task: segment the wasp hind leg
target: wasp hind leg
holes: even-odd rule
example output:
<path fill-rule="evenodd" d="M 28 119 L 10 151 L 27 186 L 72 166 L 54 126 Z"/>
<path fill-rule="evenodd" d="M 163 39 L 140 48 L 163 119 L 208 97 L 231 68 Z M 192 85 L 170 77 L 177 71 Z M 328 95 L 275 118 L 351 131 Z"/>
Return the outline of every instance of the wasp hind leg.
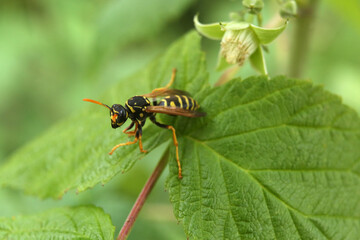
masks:
<path fill-rule="evenodd" d="M 172 70 L 172 74 L 170 82 L 165 86 L 161 88 L 157 88 L 152 91 L 152 93 L 157 93 L 167 90 L 173 83 L 175 79 L 177 69 L 176 71 L 176 68 L 173 68 Z"/>
<path fill-rule="evenodd" d="M 173 142 L 175 146 L 176 150 L 176 159 L 178 167 L 178 178 L 181 179 L 182 179 L 182 170 L 179 158 L 178 142 L 177 140 L 175 128 L 173 126 L 167 125 L 157 122 L 155 116 L 151 116 L 150 119 L 154 124 L 162 128 L 164 128 L 172 130 L 173 136 Z"/>
<path fill-rule="evenodd" d="M 143 149 L 142 140 L 142 126 L 140 125 L 136 122 L 135 125 L 136 123 L 135 129 L 136 133 L 130 132 L 125 132 L 133 126 L 133 123 L 123 131 L 125 133 L 129 135 L 129 136 L 134 135 L 135 135 L 135 137 L 134 141 L 130 141 L 128 142 L 119 144 L 113 147 L 112 149 L 109 153 L 109 155 L 112 155 L 114 151 L 118 148 L 122 146 L 131 145 L 137 143 L 139 140 L 139 148 L 141 152 L 146 153 L 147 151 Z"/>

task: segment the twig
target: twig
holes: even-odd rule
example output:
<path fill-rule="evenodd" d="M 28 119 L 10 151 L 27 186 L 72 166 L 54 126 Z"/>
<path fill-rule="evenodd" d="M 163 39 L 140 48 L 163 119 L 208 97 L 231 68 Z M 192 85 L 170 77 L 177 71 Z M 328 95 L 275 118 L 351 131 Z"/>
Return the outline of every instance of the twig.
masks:
<path fill-rule="evenodd" d="M 137 217 L 153 187 L 163 171 L 165 167 L 168 160 L 168 152 L 167 154 L 166 152 L 157 165 L 151 176 L 149 178 L 143 188 L 138 197 L 121 230 L 117 238 L 117 240 L 123 240 L 127 239 L 128 236 Z"/>

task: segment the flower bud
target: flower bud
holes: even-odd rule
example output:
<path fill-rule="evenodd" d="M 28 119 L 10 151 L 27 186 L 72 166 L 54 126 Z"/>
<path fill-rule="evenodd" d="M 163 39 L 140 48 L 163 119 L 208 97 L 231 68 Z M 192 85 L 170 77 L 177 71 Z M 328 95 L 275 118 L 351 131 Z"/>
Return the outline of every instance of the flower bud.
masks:
<path fill-rule="evenodd" d="M 255 69 L 267 76 L 267 71 L 262 49 L 261 46 L 268 44 L 277 38 L 286 27 L 286 22 L 281 26 L 274 28 L 264 28 L 242 21 L 218 22 L 220 23 L 204 24 L 200 23 L 197 14 L 194 18 L 195 27 L 199 33 L 208 38 L 217 40 L 221 40 L 221 48 L 220 48 L 218 61 L 216 69 L 219 71 L 229 68 L 233 64 L 242 65 L 246 59 L 250 57 L 250 60 Z"/>
<path fill-rule="evenodd" d="M 263 1 L 261 0 L 243 0 L 242 2 L 243 6 L 247 8 L 249 12 L 249 13 L 254 14 L 258 14 L 262 9 L 264 5 Z"/>
<path fill-rule="evenodd" d="M 233 64 L 243 65 L 244 61 L 259 47 L 259 43 L 255 34 L 251 29 L 248 28 L 240 30 L 230 30 L 226 31 L 222 39 L 221 43 L 221 47 L 220 54 L 225 58 L 228 63 Z"/>
<path fill-rule="evenodd" d="M 289 0 L 291 1 L 287 1 L 281 4 L 280 9 L 280 14 L 282 18 L 286 18 L 286 19 L 294 17 L 297 15 L 297 5 L 295 0 Z"/>

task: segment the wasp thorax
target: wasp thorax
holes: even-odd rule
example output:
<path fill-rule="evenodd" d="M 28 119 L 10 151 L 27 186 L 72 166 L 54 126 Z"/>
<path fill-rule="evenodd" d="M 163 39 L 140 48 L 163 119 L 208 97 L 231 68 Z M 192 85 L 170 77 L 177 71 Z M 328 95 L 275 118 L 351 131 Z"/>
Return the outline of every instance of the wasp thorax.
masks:
<path fill-rule="evenodd" d="M 240 30 L 230 30 L 226 31 L 222 39 L 221 44 L 221 49 L 220 54 L 225 58 L 228 63 L 233 64 L 243 65 L 245 59 L 249 57 L 255 51 L 258 46 L 258 42 L 256 37 L 254 33 L 249 29 L 242 29 Z"/>
<path fill-rule="evenodd" d="M 114 129 L 115 128 L 122 126 L 126 121 L 128 117 L 128 113 L 124 107 L 122 105 L 118 104 L 114 104 L 111 109 L 110 113 L 111 121 L 111 125 Z"/>

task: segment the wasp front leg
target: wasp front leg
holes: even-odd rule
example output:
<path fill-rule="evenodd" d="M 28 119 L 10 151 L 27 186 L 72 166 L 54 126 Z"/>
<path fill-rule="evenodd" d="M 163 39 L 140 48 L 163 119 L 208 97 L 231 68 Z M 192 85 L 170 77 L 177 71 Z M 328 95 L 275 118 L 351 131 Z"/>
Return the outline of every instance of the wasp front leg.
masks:
<path fill-rule="evenodd" d="M 126 143 L 122 143 L 117 145 L 113 147 L 111 151 L 110 150 L 109 155 L 112 155 L 114 151 L 118 148 L 122 146 L 131 145 L 137 143 L 138 139 L 139 138 L 135 137 L 134 141 L 130 141 Z"/>
<path fill-rule="evenodd" d="M 136 121 L 135 130 L 133 131 L 127 131 L 129 130 L 134 126 L 135 122 L 133 120 L 130 125 L 126 128 L 123 130 L 123 133 L 127 134 L 129 137 L 132 136 L 134 136 L 138 128 L 138 124 Z"/>
<path fill-rule="evenodd" d="M 129 124 L 131 125 L 123 131 L 124 133 L 129 134 L 135 135 L 135 137 L 134 141 L 131 141 L 124 143 L 119 144 L 113 147 L 111 151 L 110 150 L 109 155 L 112 155 L 114 151 L 118 148 L 122 146 L 131 145 L 136 143 L 139 142 L 139 148 L 141 152 L 146 153 L 147 151 L 143 149 L 142 140 L 142 125 L 137 122 L 135 122 L 135 133 L 130 132 L 126 132 L 127 130 L 131 128 L 133 124 Z"/>

